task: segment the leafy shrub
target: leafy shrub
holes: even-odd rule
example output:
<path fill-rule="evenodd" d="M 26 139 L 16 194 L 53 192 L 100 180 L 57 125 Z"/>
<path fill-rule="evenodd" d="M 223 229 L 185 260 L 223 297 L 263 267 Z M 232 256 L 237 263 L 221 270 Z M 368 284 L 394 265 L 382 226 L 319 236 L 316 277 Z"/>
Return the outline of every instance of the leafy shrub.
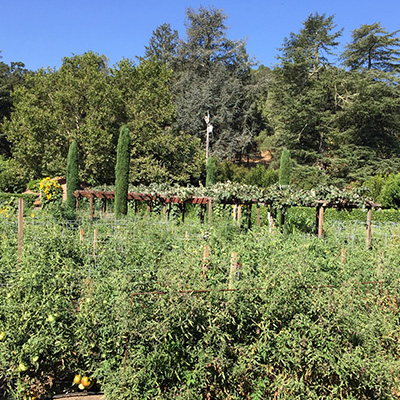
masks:
<path fill-rule="evenodd" d="M 37 397 L 56 390 L 54 382 L 63 381 L 69 390 L 77 388 L 71 384 L 75 372 L 96 377 L 108 399 L 189 399 L 280 398 L 335 399 L 394 398 L 399 386 L 398 344 L 400 340 L 398 321 L 399 276 L 393 265 L 400 263 L 400 255 L 393 239 L 389 246 L 366 250 L 364 242 L 348 247 L 345 260 L 342 251 L 346 243 L 340 236 L 321 240 L 308 236 L 269 234 L 266 229 L 255 228 L 245 234 L 229 220 L 211 225 L 166 223 L 150 215 L 131 224 L 129 220 L 68 225 L 64 223 L 45 223 L 39 219 L 26 224 L 23 256 L 18 264 L 15 226 L 11 223 L 0 225 L 0 382 L 7 386 L 8 398 L 21 398 L 31 389 Z M 238 253 L 237 264 L 230 268 L 232 252 Z M 361 282 L 375 282 L 379 280 L 384 284 L 367 286 Z M 210 247 L 210 255 L 204 260 L 205 245 Z M 94 228 L 97 240 L 94 246 Z"/>
<path fill-rule="evenodd" d="M 397 209 L 400 208 L 400 173 L 395 175 L 393 174 L 389 175 L 387 179 L 382 188 L 381 193 L 379 199 L 381 201 L 384 208 L 393 208 Z"/>

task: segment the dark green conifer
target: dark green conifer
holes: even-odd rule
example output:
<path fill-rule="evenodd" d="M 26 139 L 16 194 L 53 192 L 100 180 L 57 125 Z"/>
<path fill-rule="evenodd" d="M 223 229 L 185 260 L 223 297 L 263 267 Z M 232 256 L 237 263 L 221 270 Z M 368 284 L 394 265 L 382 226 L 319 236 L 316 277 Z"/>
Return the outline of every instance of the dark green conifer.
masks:
<path fill-rule="evenodd" d="M 75 140 L 70 144 L 68 153 L 67 164 L 66 182 L 67 190 L 66 205 L 70 210 L 74 210 L 76 206 L 76 200 L 74 196 L 74 191 L 78 189 L 79 182 L 78 171 L 78 148 L 77 143 Z"/>
<path fill-rule="evenodd" d="M 115 172 L 115 213 L 117 218 L 127 214 L 127 203 L 128 185 L 129 175 L 130 153 L 130 133 L 127 127 L 125 125 L 121 127 L 119 137 L 117 148 L 117 160 Z"/>
<path fill-rule="evenodd" d="M 289 185 L 290 181 L 291 170 L 291 166 L 290 151 L 285 147 L 282 152 L 280 160 L 279 177 L 279 185 Z M 278 210 L 277 215 L 278 226 L 282 229 L 284 224 L 285 214 L 285 210 Z"/>
<path fill-rule="evenodd" d="M 279 181 L 280 185 L 289 185 L 290 182 L 291 168 L 290 151 L 286 148 L 284 148 L 281 155 L 280 162 L 279 177 Z"/>
<path fill-rule="evenodd" d="M 213 184 L 215 183 L 216 171 L 216 165 L 214 157 L 210 156 L 207 161 L 206 170 L 206 187 L 208 187 Z"/>

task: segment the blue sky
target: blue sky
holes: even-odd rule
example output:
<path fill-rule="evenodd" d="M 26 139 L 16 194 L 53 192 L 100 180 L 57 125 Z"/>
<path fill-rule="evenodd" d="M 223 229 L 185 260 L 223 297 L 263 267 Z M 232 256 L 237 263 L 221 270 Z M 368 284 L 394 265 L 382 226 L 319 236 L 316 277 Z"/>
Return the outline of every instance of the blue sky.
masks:
<path fill-rule="evenodd" d="M 133 59 L 144 54 L 144 48 L 156 27 L 166 22 L 178 31 L 181 37 L 185 37 L 185 8 L 190 7 L 197 9 L 202 5 L 223 9 L 228 16 L 227 24 L 229 28 L 228 35 L 230 39 L 246 39 L 248 53 L 262 64 L 272 66 L 277 62 L 275 58 L 284 39 L 291 32 L 298 32 L 309 14 L 317 12 L 321 14 L 334 15 L 338 29 L 345 28 L 340 42 L 344 44 L 350 40 L 352 30 L 363 24 L 379 22 L 390 32 L 400 29 L 400 0 L 247 0 L 215 0 L 211 1 L 169 0 L 115 0 L 111 1 L 99 0 L 0 0 L 0 46 L 2 62 L 23 61 L 28 69 L 36 70 L 41 67 L 59 68 L 63 57 L 92 50 L 109 58 L 110 65 L 114 64 L 124 57 Z"/>

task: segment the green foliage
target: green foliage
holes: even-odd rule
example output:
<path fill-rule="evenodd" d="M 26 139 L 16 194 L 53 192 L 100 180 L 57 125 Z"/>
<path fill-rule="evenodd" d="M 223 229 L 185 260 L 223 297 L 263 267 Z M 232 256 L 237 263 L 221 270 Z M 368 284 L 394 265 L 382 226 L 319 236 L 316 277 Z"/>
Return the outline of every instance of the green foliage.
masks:
<path fill-rule="evenodd" d="M 213 156 L 210 156 L 207 161 L 206 172 L 206 187 L 207 187 L 215 183 L 216 179 L 216 165 L 215 160 Z"/>
<path fill-rule="evenodd" d="M 291 165 L 290 152 L 288 149 L 284 148 L 281 155 L 279 173 L 279 183 L 282 185 L 289 185 L 290 183 L 291 169 Z"/>
<path fill-rule="evenodd" d="M 379 201 L 381 201 L 384 208 L 393 208 L 397 209 L 400 208 L 400 173 L 396 174 L 389 175 L 381 190 L 381 195 L 380 193 Z"/>
<path fill-rule="evenodd" d="M 252 185 L 266 188 L 278 182 L 279 177 L 278 176 L 278 172 L 270 167 L 266 169 L 262 164 L 258 164 L 254 167 L 250 168 L 247 173 L 245 179 L 245 184 Z"/>
<path fill-rule="evenodd" d="M 126 126 L 122 126 L 120 132 L 118 143 L 117 154 L 117 161 L 115 169 L 115 174 L 116 178 L 115 185 L 115 211 L 117 218 L 127 214 L 127 199 L 129 179 L 129 167 L 130 159 L 131 143 L 130 132 Z"/>
<path fill-rule="evenodd" d="M 388 176 L 376 175 L 367 179 L 363 184 L 363 186 L 367 187 L 371 192 L 372 198 L 376 200 L 377 202 L 380 197 L 382 190 L 382 189 L 385 185 L 388 179 Z"/>
<path fill-rule="evenodd" d="M 79 185 L 78 159 L 78 146 L 76 141 L 73 141 L 70 145 L 68 153 L 67 162 L 66 180 L 67 190 L 66 206 L 72 210 L 74 210 L 76 206 L 76 200 L 74 195 L 74 191 L 78 189 Z"/>
<path fill-rule="evenodd" d="M 18 193 L 22 192 L 25 188 L 25 179 L 21 176 L 21 172 L 13 159 L 9 159 L 2 155 L 0 155 L 0 191 L 8 192 L 13 193 Z"/>
<path fill-rule="evenodd" d="M 233 40 L 227 37 L 226 16 L 222 9 L 200 6 L 198 10 L 187 8 L 186 13 L 186 39 L 180 41 L 176 55 L 171 63 L 174 74 L 172 88 L 177 114 L 177 124 L 179 128 L 194 137 L 200 137 L 204 143 L 205 137 L 205 128 L 204 117 L 209 111 L 210 121 L 214 128 L 214 133 L 211 139 L 211 146 L 213 154 L 220 159 L 240 159 L 250 151 L 255 145 L 254 138 L 261 128 L 262 122 L 259 116 L 259 111 L 256 106 L 258 93 L 262 85 L 250 71 L 251 64 L 245 48 L 245 42 L 241 40 Z"/>
<path fill-rule="evenodd" d="M 256 229 L 244 235 L 233 224 L 197 225 L 192 222 L 179 226 L 171 223 L 163 225 L 149 217 L 131 224 L 100 221 L 95 225 L 82 221 L 78 228 L 37 220 L 26 224 L 24 250 L 19 269 L 15 269 L 17 249 L 12 223 L 0 225 L 0 258 L 0 375 L 9 399 L 20 399 L 31 389 L 37 398 L 55 394 L 62 382 L 66 391 L 77 390 L 71 379 L 76 372 L 96 378 L 108 399 L 155 399 L 300 398 L 315 399 L 358 398 L 396 398 L 400 365 L 397 355 L 400 336 L 398 325 L 398 272 L 392 267 L 400 262 L 394 236 L 383 249 L 381 241 L 371 250 L 366 250 L 364 241 L 347 243 L 347 232 L 322 240 L 302 235 L 269 234 L 265 229 Z M 240 269 L 236 269 L 233 280 L 229 280 L 231 252 L 237 252 Z M 205 244 L 210 246 L 210 256 L 203 260 Z M 96 251 L 93 244 L 94 228 L 97 233 Z M 80 227 L 84 232 L 84 242 L 80 242 Z M 364 285 L 379 280 L 383 285 Z M 231 285 L 236 291 L 224 291 Z M 344 262 L 343 247 L 347 249 Z"/>
<path fill-rule="evenodd" d="M 347 45 L 345 50 L 341 56 L 344 65 L 353 70 L 362 69 L 376 69 L 388 72 L 398 70 L 400 65 L 400 38 L 394 36 L 400 31 L 389 33 L 381 26 L 381 23 L 364 24 L 359 28 L 352 31 L 352 42 Z"/>

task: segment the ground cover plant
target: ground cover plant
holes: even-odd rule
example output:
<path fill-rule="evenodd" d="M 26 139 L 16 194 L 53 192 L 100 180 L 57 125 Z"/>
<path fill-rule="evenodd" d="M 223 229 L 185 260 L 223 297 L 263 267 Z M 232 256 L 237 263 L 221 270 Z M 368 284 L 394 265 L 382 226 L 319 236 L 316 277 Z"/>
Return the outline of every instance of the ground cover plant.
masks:
<path fill-rule="evenodd" d="M 127 216 L 124 220 L 81 220 L 58 222 L 32 214 L 25 217 L 23 254 L 17 259 L 17 223 L 12 217 L 3 218 L 0 230 L 0 292 L 0 378 L 4 398 L 18 399 L 28 396 L 41 398 L 64 387 L 79 390 L 72 383 L 75 374 L 85 375 L 97 380 L 108 399 L 253 399 L 276 398 L 345 399 L 398 398 L 400 393 L 398 352 L 400 336 L 398 306 L 399 300 L 399 231 L 374 236 L 372 249 L 366 250 L 364 227 L 338 230 L 328 225 L 324 239 L 299 232 L 270 233 L 267 225 L 245 231 L 224 215 L 226 209 L 214 215 L 212 224 L 201 224 L 194 218 L 165 221 L 158 215 Z"/>

